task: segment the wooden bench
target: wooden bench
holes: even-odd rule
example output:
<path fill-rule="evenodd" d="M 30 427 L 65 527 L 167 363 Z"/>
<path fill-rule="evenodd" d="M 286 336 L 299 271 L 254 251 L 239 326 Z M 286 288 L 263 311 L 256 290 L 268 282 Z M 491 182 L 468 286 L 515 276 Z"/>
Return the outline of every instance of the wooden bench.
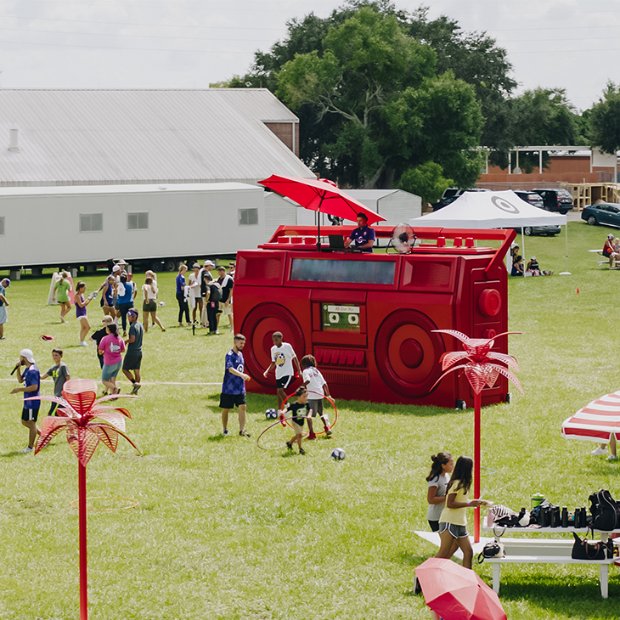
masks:
<path fill-rule="evenodd" d="M 614 563 L 615 558 L 600 560 L 575 560 L 570 557 L 573 544 L 573 540 L 568 538 L 562 539 L 502 538 L 500 538 L 504 546 L 506 557 L 485 559 L 492 567 L 492 578 L 494 591 L 499 594 L 500 588 L 501 567 L 505 564 L 556 564 L 599 565 L 599 584 L 602 598 L 608 598 L 608 583 L 609 565 Z"/>

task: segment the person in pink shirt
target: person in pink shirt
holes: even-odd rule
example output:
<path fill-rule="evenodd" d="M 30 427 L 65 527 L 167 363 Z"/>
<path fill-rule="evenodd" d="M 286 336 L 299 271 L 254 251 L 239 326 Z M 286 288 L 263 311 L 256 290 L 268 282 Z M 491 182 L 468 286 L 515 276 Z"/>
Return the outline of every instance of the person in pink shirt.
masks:
<path fill-rule="evenodd" d="M 103 356 L 102 381 L 105 388 L 104 394 L 116 394 L 120 393 L 120 389 L 116 383 L 116 378 L 121 368 L 122 360 L 122 354 L 125 350 L 125 342 L 118 334 L 118 326 L 113 323 L 106 326 L 107 335 L 100 341 L 98 349 L 99 354 Z"/>

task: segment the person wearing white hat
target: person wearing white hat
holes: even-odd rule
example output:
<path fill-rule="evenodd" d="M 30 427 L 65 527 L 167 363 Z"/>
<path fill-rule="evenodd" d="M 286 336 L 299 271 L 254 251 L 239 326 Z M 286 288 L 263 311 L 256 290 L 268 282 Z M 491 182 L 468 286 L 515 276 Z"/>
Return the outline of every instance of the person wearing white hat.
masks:
<path fill-rule="evenodd" d="M 10 284 L 10 280 L 7 278 L 5 278 L 0 281 L 0 340 L 4 340 L 4 325 L 7 321 L 7 308 L 9 304 L 6 298 L 6 289 Z"/>
<path fill-rule="evenodd" d="M 22 412 L 22 424 L 29 429 L 29 437 L 28 446 L 21 452 L 28 453 L 33 450 L 37 436 L 40 432 L 36 424 L 40 407 L 40 400 L 25 400 L 38 397 L 40 388 L 40 373 L 36 365 L 32 350 L 28 349 L 22 349 L 19 354 L 19 359 L 15 367 L 13 372 L 17 372 L 17 381 L 24 384 L 11 390 L 11 394 L 24 393 L 24 402 Z M 22 366 L 27 366 L 26 370 L 22 372 Z"/>

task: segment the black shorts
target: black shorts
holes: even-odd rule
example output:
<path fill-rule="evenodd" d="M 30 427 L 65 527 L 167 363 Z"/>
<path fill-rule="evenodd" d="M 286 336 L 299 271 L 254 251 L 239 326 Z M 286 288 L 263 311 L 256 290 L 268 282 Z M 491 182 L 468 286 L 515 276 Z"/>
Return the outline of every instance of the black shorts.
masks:
<path fill-rule="evenodd" d="M 136 353 L 130 352 L 125 355 L 123 362 L 122 369 L 127 371 L 134 370 L 139 370 L 141 367 L 142 353 Z"/>
<path fill-rule="evenodd" d="M 223 409 L 231 409 L 245 404 L 246 402 L 245 394 L 228 394 L 222 393 L 220 396 L 220 400 L 219 407 Z"/>
<path fill-rule="evenodd" d="M 40 405 L 37 405 L 35 409 L 31 406 L 25 405 L 22 410 L 22 415 L 21 417 L 22 421 L 37 421 Z"/>
<path fill-rule="evenodd" d="M 289 375 L 282 377 L 278 379 L 276 379 L 276 387 L 279 388 L 286 389 L 291 384 L 293 377 Z"/>

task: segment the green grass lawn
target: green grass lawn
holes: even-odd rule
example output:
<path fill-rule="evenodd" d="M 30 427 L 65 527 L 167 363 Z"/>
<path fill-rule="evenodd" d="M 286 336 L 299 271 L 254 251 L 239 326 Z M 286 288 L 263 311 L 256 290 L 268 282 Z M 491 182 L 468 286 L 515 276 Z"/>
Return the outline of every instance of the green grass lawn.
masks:
<path fill-rule="evenodd" d="M 436 550 L 413 536 L 412 530 L 426 528 L 426 482 L 431 453 L 447 449 L 455 455 L 472 453 L 472 412 L 342 401 L 334 438 L 310 444 L 305 457 L 259 450 L 254 440 L 266 423 L 263 412 L 275 399 L 249 395 L 251 440 L 236 437 L 236 420 L 231 438 L 219 438 L 218 385 L 167 385 L 163 382 L 217 383 L 221 380 L 223 356 L 230 344 L 229 332 L 217 338 L 176 328 L 148 333 L 145 339 L 144 381 L 140 397 L 129 405 L 135 419 L 128 422 L 128 432 L 145 453 L 139 458 L 124 444 L 116 457 L 101 447 L 89 465 L 90 605 L 92 618 L 260 618 L 428 618 L 422 598 L 411 594 L 413 568 Z M 483 495 L 518 510 L 537 491 L 559 505 L 585 505 L 589 493 L 603 487 L 620 496 L 620 465 L 588 455 L 593 444 L 564 440 L 559 432 L 562 420 L 596 396 L 620 388 L 616 359 L 620 273 L 599 268 L 588 249 L 601 247 L 608 229 L 588 227 L 577 222 L 570 224 L 570 257 L 565 260 L 565 237 L 527 239 L 527 255 L 535 254 L 544 268 L 571 271 L 573 275 L 510 281 L 510 328 L 526 334 L 511 337 L 511 352 L 519 359 L 525 394 L 514 394 L 513 404 L 488 407 L 483 414 Z M 8 292 L 12 311 L 0 349 L 1 380 L 0 482 L 0 618 L 77 618 L 78 611 L 77 528 L 77 462 L 62 436 L 38 457 L 14 453 L 26 445 L 26 430 L 19 424 L 20 396 L 10 395 L 10 371 L 22 346 L 32 348 L 43 373 L 49 366 L 51 346 L 62 346 L 73 377 L 99 377 L 94 347 L 79 349 L 76 320 L 60 326 L 56 308 L 46 306 L 48 279 L 15 281 Z M 507 566 L 502 572 L 502 600 L 509 618 L 618 618 L 620 572 L 611 567 L 609 600 L 600 599 L 596 567 Z M 173 274 L 160 275 L 160 297 L 168 302 L 160 314 L 169 327 L 176 323 Z M 334 446 L 345 448 L 347 459 L 337 464 L 328 457 Z M 490 567 L 475 567 L 490 584 Z M 43 333 L 55 335 L 53 344 L 39 340 Z M 100 312 L 95 304 L 90 313 L 93 325 Z M 102 280 L 89 278 L 90 289 Z"/>

